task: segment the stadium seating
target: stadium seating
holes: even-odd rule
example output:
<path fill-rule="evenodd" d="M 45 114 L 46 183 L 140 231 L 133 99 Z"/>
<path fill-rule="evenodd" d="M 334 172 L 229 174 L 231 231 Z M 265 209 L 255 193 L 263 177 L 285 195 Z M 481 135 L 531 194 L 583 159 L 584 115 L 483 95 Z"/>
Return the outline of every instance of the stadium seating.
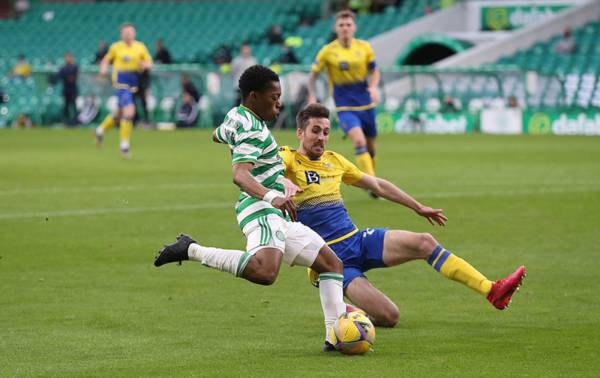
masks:
<path fill-rule="evenodd" d="M 302 0 L 293 2 L 255 1 L 202 2 L 112 2 L 37 4 L 18 21 L 11 20 L 0 22 L 3 49 L 2 54 L 7 59 L 23 52 L 35 66 L 49 61 L 58 62 L 66 49 L 71 50 L 82 64 L 90 63 L 100 39 L 111 41 L 118 39 L 118 24 L 127 21 L 136 23 L 139 39 L 152 48 L 155 39 L 162 38 L 176 61 L 207 63 L 213 50 L 221 44 L 236 46 L 245 41 L 255 42 L 261 39 L 270 25 L 279 24 L 286 30 L 295 28 L 301 16 L 315 17 L 320 10 L 320 2 L 316 0 Z"/>
<path fill-rule="evenodd" d="M 442 81 L 443 94 L 448 94 L 458 99 L 467 107 L 472 101 L 488 106 L 497 101 L 502 101 L 510 96 L 515 96 L 521 104 L 526 104 L 530 107 L 557 106 L 573 106 L 583 108 L 600 107 L 600 46 L 597 42 L 600 36 L 600 21 L 595 21 L 573 31 L 572 35 L 576 42 L 577 50 L 572 54 L 558 54 L 553 48 L 562 35 L 557 35 L 544 41 L 540 41 L 528 48 L 520 50 L 514 54 L 503 57 L 493 64 L 486 64 L 479 68 L 484 69 L 495 68 L 499 71 L 497 75 L 477 74 L 477 67 L 471 74 L 453 75 L 445 75 Z M 423 108 L 430 97 L 439 97 L 438 85 L 430 85 L 411 97 L 408 103 L 411 107 L 415 101 Z M 525 80 L 516 71 L 537 71 L 537 91 L 525 98 Z M 512 75 L 506 74 L 512 70 L 515 71 Z"/>
<path fill-rule="evenodd" d="M 281 25 L 286 36 L 300 36 L 305 42 L 296 52 L 304 63 L 309 63 L 320 45 L 328 40 L 331 33 L 332 18 L 320 20 L 311 26 L 298 25 L 301 19 L 318 19 L 321 11 L 321 2 L 317 0 L 281 1 L 237 1 L 221 2 L 120 2 L 64 3 L 36 4 L 19 20 L 0 21 L 3 49 L 0 60 L 4 66 L 18 54 L 25 54 L 34 66 L 43 65 L 49 61 L 58 63 L 66 50 L 71 50 L 81 64 L 91 63 L 100 38 L 110 41 L 118 39 L 118 25 L 125 21 L 135 22 L 139 38 L 152 49 L 155 39 L 162 38 L 177 62 L 209 63 L 212 52 L 219 46 L 225 44 L 235 49 L 244 41 L 250 42 L 259 61 L 269 63 L 277 59 L 280 52 L 278 47 L 264 44 L 264 37 L 269 26 L 276 24 Z M 398 7 L 389 6 L 384 13 L 360 15 L 358 19 L 358 37 L 366 39 L 424 15 L 427 6 L 434 10 L 439 8 L 439 0 L 417 0 L 404 2 Z"/>
<path fill-rule="evenodd" d="M 266 43 L 266 32 L 271 25 L 281 25 L 285 37 L 298 37 L 301 42 L 294 50 L 302 65 L 311 63 L 319 48 L 331 38 L 333 18 L 320 19 L 322 3 L 318 0 L 279 1 L 275 0 L 233 0 L 224 2 L 191 1 L 187 2 L 122 2 L 32 3 L 32 8 L 18 20 L 0 20 L 0 41 L 3 47 L 0 53 L 0 73 L 8 73 L 14 65 L 18 54 L 24 54 L 37 72 L 50 71 L 62 61 L 63 54 L 68 50 L 73 52 L 83 71 L 93 63 L 95 51 L 101 39 L 111 42 L 118 39 L 118 26 L 127 20 L 136 24 L 139 39 L 147 44 L 152 54 L 155 39 L 162 38 L 176 62 L 210 64 L 213 52 L 221 45 L 229 45 L 234 52 L 242 42 L 249 42 L 258 61 L 263 64 L 271 64 L 278 61 L 282 47 Z M 0 107 L 0 126 L 9 122 L 17 114 L 28 113 L 34 120 L 45 123 L 59 121 L 62 102 L 60 87 L 48 86 L 47 73 L 25 80 L 3 78 L 0 87 L 8 96 L 10 102 Z M 432 10 L 438 9 L 440 0 L 404 1 L 399 7 L 389 6 L 383 13 L 358 15 L 358 38 L 366 39 L 422 16 L 428 7 Z M 157 78 L 152 81 L 152 92 L 160 102 L 166 96 L 172 97 L 180 92 L 179 81 Z M 80 80 L 80 94 L 100 94 L 93 80 Z M 311 25 L 301 24 L 301 20 L 318 20 Z M 222 97 L 221 102 L 229 104 L 231 99 Z"/>
<path fill-rule="evenodd" d="M 555 75 L 564 81 L 564 89 L 565 105 L 586 108 L 591 107 L 600 107 L 600 64 L 600 45 L 598 41 L 600 34 L 600 21 L 595 21 L 573 31 L 572 35 L 576 42 L 577 48 L 573 54 L 559 54 L 554 51 L 554 46 L 561 36 L 557 35 L 545 41 L 539 42 L 527 49 L 523 49 L 512 55 L 501 58 L 498 63 L 505 64 L 514 64 L 526 70 L 533 70 L 545 75 Z M 553 99 L 559 95 L 561 88 L 551 84 L 553 80 L 548 80 L 545 84 L 544 96 L 539 99 L 532 99 L 538 101 L 542 104 L 551 104 Z"/>
<path fill-rule="evenodd" d="M 357 38 L 364 39 L 368 39 L 377 35 L 423 16 L 428 7 L 433 11 L 439 9 L 440 5 L 440 0 L 417 0 L 413 1 L 404 1 L 398 7 L 391 6 L 387 7 L 384 12 L 380 13 L 357 15 Z M 332 27 L 333 23 L 333 17 L 320 20 L 309 26 L 300 25 L 294 30 L 287 32 L 285 36 L 297 36 L 303 39 L 303 44 L 296 49 L 296 54 L 299 58 L 302 64 L 310 64 L 323 44 L 328 42 L 332 39 L 333 35 Z M 270 52 L 269 58 L 276 56 L 277 50 Z"/>

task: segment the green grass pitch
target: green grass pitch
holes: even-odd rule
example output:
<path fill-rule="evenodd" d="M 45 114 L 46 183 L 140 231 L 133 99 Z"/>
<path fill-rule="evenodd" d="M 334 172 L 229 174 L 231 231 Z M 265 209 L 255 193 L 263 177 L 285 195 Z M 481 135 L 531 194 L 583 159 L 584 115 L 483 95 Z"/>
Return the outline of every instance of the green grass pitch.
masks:
<path fill-rule="evenodd" d="M 398 267 L 371 271 L 367 276 L 399 305 L 402 319 L 395 329 L 378 328 L 374 353 L 354 357 L 322 353 L 323 330 L 318 291 L 308 284 L 304 268 L 283 266 L 275 286 L 261 287 L 193 263 L 155 268 L 152 264 L 155 252 L 181 232 L 188 232 L 204 244 L 241 249 L 245 242 L 236 224 L 233 209 L 237 191 L 231 180 L 229 154 L 225 147 L 211 143 L 209 130 L 178 132 L 145 132 L 138 129 L 133 136 L 133 160 L 120 159 L 116 132 L 109 133 L 102 149 L 94 148 L 91 130 L 0 130 L 0 376 L 350 376 L 597 376 L 600 365 L 600 302 L 598 276 L 600 269 L 600 137 L 580 137 L 383 135 L 379 140 L 378 174 L 391 180 L 428 205 L 443 208 L 450 220 L 447 228 L 435 228 L 404 207 L 370 199 L 360 189 L 344 188 L 347 207 L 358 227 L 385 227 L 432 232 L 445 247 L 470 262 L 491 279 L 498 279 L 524 263 L 530 272 L 508 311 L 497 311 L 476 293 L 442 277 L 422 260 Z M 351 143 L 334 133 L 329 147 L 351 157 Z M 296 145 L 293 132 L 276 132 L 280 144 Z"/>

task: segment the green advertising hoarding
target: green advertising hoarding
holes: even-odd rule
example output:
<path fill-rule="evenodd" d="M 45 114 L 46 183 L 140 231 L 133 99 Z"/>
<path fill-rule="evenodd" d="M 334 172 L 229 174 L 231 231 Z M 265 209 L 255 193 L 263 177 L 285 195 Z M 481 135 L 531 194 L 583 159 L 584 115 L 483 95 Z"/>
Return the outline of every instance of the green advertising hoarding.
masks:
<path fill-rule="evenodd" d="M 566 110 L 562 111 L 558 110 L 547 110 L 537 111 L 527 110 L 523 112 L 523 131 L 525 134 L 540 135 L 544 134 L 565 135 L 600 135 L 600 113 L 595 111 L 590 111 Z"/>
<path fill-rule="evenodd" d="M 453 134 L 460 134 L 477 132 L 495 134 L 563 135 L 579 135 L 600 136 L 600 111 L 592 110 L 568 109 L 542 109 L 534 110 L 498 109 L 489 111 L 489 115 L 484 112 L 472 113 L 467 111 L 455 112 L 397 112 L 379 111 L 376 116 L 379 134 L 400 133 Z"/>
<path fill-rule="evenodd" d="M 459 134 L 470 133 L 474 131 L 476 118 L 472 113 L 468 112 L 444 113 L 422 112 L 378 112 L 377 117 L 377 121 L 378 131 L 383 134 L 395 132 L 398 133 L 416 133 L 439 134 Z"/>
<path fill-rule="evenodd" d="M 491 31 L 504 30 L 514 30 L 540 21 L 552 16 L 556 13 L 566 8 L 570 7 L 570 4 L 554 4 L 552 5 L 532 5 L 510 6 L 485 6 L 481 7 L 481 30 Z"/>

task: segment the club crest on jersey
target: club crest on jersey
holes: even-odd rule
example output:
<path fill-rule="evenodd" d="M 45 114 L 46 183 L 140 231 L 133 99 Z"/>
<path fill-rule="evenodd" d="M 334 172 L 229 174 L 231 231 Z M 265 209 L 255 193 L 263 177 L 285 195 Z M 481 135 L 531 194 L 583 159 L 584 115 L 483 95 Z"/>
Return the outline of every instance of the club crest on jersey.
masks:
<path fill-rule="evenodd" d="M 308 185 L 313 184 L 320 184 L 320 177 L 318 173 L 314 171 L 305 171 L 306 181 Z"/>
<path fill-rule="evenodd" d="M 277 230 L 275 234 L 276 238 L 281 241 L 285 241 L 285 237 L 283 232 L 279 230 Z"/>

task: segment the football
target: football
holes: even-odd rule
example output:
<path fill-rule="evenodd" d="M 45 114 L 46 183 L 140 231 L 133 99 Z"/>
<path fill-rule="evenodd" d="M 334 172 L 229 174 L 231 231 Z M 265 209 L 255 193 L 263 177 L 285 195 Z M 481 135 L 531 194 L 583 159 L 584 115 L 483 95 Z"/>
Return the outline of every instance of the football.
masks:
<path fill-rule="evenodd" d="M 345 354 L 355 355 L 356 354 L 365 354 L 373 349 L 375 338 L 375 328 L 372 323 L 366 315 L 358 310 L 353 312 L 347 312 L 341 315 L 336 321 L 334 325 L 334 332 L 337 339 L 336 349 Z"/>

